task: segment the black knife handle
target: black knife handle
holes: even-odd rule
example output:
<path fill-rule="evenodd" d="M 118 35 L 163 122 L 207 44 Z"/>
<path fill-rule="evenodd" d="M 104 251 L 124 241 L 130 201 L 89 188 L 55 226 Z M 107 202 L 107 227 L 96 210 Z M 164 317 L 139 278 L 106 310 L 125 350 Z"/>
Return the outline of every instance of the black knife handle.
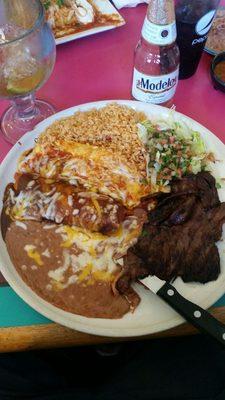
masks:
<path fill-rule="evenodd" d="M 188 321 L 198 329 L 205 333 L 207 333 L 212 336 L 220 342 L 225 346 L 225 325 L 220 322 L 209 313 L 197 305 L 186 299 L 169 283 L 165 283 L 157 293 L 160 297 Z"/>

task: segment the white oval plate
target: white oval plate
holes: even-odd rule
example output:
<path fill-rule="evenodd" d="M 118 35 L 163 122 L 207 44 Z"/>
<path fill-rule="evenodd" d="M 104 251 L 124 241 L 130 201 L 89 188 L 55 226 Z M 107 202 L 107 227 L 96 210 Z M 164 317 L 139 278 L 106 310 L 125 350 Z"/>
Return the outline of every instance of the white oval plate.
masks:
<path fill-rule="evenodd" d="M 69 34 L 55 39 L 57 45 L 65 43 L 85 37 L 95 34 L 99 33 L 116 28 L 122 26 L 126 23 L 122 16 L 119 13 L 115 7 L 111 4 L 109 0 L 92 0 L 93 3 L 99 11 L 100 12 L 105 15 L 117 15 L 118 19 L 117 23 L 115 23 L 111 25 L 107 25 L 97 26 L 92 28 L 86 29 L 82 31 L 73 33 L 74 34 Z"/>
<path fill-rule="evenodd" d="M 87 333 L 105 336 L 124 337 L 139 336 L 157 332 L 176 326 L 182 323 L 183 319 L 160 299 L 149 291 L 136 284 L 135 287 L 141 297 L 141 303 L 133 314 L 129 313 L 122 318 L 117 320 L 88 318 L 66 312 L 56 307 L 45 301 L 31 290 L 23 281 L 15 269 L 10 259 L 4 241 L 0 235 L 0 268 L 2 273 L 11 286 L 20 297 L 38 312 L 50 319 L 58 323 L 73 329 Z M 93 107 L 100 108 L 113 101 L 100 101 L 70 108 L 54 115 L 37 125 L 33 131 L 26 134 L 13 147 L 3 162 L 0 168 L 0 201 L 1 207 L 5 186 L 12 181 L 17 165 L 17 159 L 23 151 L 34 146 L 34 140 L 40 133 L 54 121 L 63 117 L 69 116 L 78 110 L 85 111 Z M 204 285 L 196 283 L 184 283 L 180 278 L 175 281 L 174 286 L 187 298 L 205 308 L 210 306 L 222 296 L 225 290 L 225 242 L 221 241 L 218 245 L 221 259 L 221 274 L 217 280 Z M 216 177 L 222 177 L 222 174 L 225 169 L 225 146 L 217 137 L 204 127 L 193 120 L 179 113 L 174 112 L 174 117 L 176 121 L 183 121 L 192 128 L 200 132 L 204 139 L 208 148 L 215 153 L 216 158 L 221 161 L 216 163 L 213 172 Z M 151 118 L 157 119 L 162 118 L 166 119 L 171 112 L 167 109 L 159 106 L 151 105 L 133 101 L 118 100 L 117 103 L 129 106 L 139 111 L 143 111 Z M 221 200 L 225 201 L 225 190 L 220 188 L 219 192 Z"/>

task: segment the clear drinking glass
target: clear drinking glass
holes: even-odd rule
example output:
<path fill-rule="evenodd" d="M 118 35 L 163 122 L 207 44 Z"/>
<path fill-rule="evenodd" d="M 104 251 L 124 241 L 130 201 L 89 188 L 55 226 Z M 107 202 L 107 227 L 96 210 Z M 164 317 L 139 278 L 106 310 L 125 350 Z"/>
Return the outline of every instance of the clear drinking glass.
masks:
<path fill-rule="evenodd" d="M 11 107 L 6 110 L 1 119 L 1 129 L 4 136 L 9 142 L 14 143 L 26 132 L 33 129 L 36 124 L 55 112 L 53 106 L 46 102 L 41 100 L 35 100 L 35 93 L 48 79 L 52 71 L 55 61 L 55 40 L 51 29 L 45 21 L 43 6 L 39 0 L 0 0 L 0 98 L 5 99 L 10 99 L 12 103 Z"/>

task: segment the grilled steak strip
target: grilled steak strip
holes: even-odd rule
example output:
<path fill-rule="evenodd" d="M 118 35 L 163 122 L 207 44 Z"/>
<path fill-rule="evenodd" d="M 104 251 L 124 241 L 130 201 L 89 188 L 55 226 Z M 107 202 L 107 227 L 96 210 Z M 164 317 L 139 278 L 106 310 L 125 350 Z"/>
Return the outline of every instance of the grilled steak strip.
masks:
<path fill-rule="evenodd" d="M 139 278 L 150 275 L 155 275 L 164 280 L 170 280 L 179 276 L 186 282 L 195 281 L 205 283 L 217 279 L 220 272 L 220 261 L 218 249 L 215 243 L 221 238 L 222 232 L 222 226 L 225 221 L 225 203 L 220 203 L 215 183 L 215 179 L 207 172 L 202 172 L 195 175 L 190 175 L 180 180 L 173 181 L 170 194 L 160 194 L 158 197 L 158 204 L 155 210 L 151 211 L 148 216 L 148 223 L 145 224 L 143 234 L 138 241 L 129 251 L 125 260 L 124 272 L 117 282 L 117 289 L 124 294 L 132 281 Z"/>

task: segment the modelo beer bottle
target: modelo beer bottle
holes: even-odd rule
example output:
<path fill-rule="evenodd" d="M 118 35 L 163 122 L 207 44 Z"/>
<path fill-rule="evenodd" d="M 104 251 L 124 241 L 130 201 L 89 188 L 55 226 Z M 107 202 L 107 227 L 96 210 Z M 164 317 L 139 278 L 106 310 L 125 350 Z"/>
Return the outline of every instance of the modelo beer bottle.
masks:
<path fill-rule="evenodd" d="M 173 98 L 177 87 L 179 70 L 179 50 L 176 41 L 176 29 L 174 5 L 174 0 L 150 0 L 141 34 L 141 38 L 138 43 L 135 51 L 134 68 L 132 90 L 132 96 L 137 100 L 169 107 L 173 105 Z"/>

